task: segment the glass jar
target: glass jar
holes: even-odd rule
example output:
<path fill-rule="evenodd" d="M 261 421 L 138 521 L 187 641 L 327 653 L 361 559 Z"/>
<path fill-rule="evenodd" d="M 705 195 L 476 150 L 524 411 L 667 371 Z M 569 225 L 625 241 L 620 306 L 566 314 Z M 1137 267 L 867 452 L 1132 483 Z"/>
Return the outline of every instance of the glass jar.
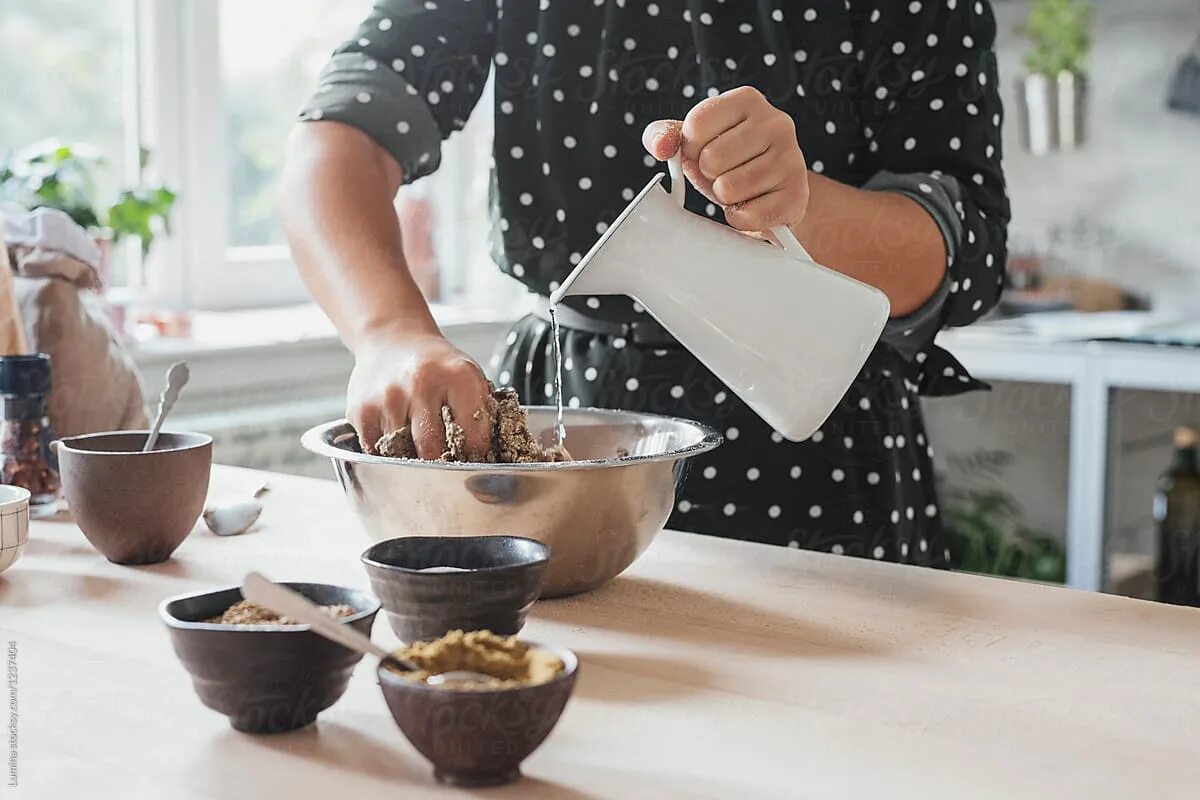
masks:
<path fill-rule="evenodd" d="M 51 386 L 50 358 L 44 354 L 0 356 L 0 482 L 6 484 L 24 487 L 30 491 L 30 516 L 35 517 L 49 516 L 57 512 L 60 484 L 57 462 L 49 446 L 54 437 L 47 415 L 47 400 Z"/>

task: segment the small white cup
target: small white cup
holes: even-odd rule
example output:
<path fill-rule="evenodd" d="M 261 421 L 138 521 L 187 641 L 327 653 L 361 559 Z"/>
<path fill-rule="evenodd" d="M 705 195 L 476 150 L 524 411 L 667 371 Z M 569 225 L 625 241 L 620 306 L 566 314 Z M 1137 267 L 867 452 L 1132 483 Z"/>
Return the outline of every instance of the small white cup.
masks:
<path fill-rule="evenodd" d="M 0 485 L 0 574 L 17 561 L 28 541 L 30 492 L 25 488 L 7 485 Z"/>

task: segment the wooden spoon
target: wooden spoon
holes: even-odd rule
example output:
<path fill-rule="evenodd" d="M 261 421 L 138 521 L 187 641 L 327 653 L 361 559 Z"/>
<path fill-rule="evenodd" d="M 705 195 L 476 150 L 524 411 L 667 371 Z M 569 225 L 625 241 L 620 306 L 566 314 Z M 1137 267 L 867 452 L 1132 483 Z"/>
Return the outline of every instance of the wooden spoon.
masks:
<path fill-rule="evenodd" d="M 244 599 L 279 614 L 309 625 L 313 631 L 347 648 L 366 655 L 375 655 L 382 663 L 410 672 L 422 671 L 418 666 L 383 649 L 352 627 L 344 624 L 304 596 L 282 585 L 273 582 L 256 572 L 251 572 L 244 577 L 241 589 Z M 454 682 L 489 681 L 491 676 L 469 671 L 455 671 L 429 676 L 425 682 L 435 685 Z"/>

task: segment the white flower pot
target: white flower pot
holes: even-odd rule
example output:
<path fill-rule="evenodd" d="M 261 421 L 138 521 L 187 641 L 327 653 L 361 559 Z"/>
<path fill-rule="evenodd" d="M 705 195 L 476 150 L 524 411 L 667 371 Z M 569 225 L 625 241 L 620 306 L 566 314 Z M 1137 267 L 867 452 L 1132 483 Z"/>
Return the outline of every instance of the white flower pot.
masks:
<path fill-rule="evenodd" d="M 1042 74 L 1025 75 L 1017 80 L 1017 96 L 1022 146 L 1032 154 L 1040 156 L 1057 151 L 1073 151 L 1085 142 L 1086 94 L 1086 76 L 1064 71 L 1053 77 Z"/>

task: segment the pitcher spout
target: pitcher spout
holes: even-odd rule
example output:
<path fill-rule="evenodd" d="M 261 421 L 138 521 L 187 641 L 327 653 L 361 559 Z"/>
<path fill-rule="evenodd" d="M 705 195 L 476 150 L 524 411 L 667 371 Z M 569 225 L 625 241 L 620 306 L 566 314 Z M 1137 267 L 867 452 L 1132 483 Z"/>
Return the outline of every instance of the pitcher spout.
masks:
<path fill-rule="evenodd" d="M 666 175 L 660 173 L 655 175 L 606 230 L 557 289 L 550 294 L 549 301 L 553 307 L 569 295 L 598 295 L 629 294 L 630 286 L 627 274 L 620 264 L 628 261 L 628 256 L 635 252 L 643 258 L 651 255 L 645 252 L 653 244 L 640 235 L 643 231 L 628 231 L 626 224 L 632 217 L 658 225 L 668 225 L 670 220 L 662 216 L 661 201 L 670 197 L 657 189 Z"/>

